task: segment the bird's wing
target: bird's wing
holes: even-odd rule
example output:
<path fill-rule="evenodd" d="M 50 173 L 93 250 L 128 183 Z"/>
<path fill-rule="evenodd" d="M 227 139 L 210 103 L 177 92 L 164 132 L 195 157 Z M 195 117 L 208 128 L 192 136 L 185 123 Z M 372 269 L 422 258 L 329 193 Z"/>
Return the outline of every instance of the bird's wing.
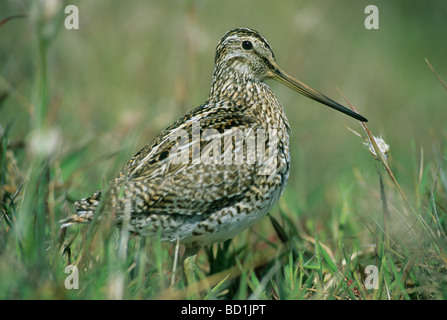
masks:
<path fill-rule="evenodd" d="M 259 166 L 253 154 L 254 150 L 248 150 L 245 144 L 236 143 L 237 137 L 254 139 L 253 133 L 261 126 L 255 117 L 232 108 L 209 108 L 199 113 L 192 112 L 164 131 L 152 142 L 133 157 L 112 184 L 111 189 L 112 202 L 117 209 L 124 208 L 123 201 L 130 202 L 132 214 L 170 214 L 201 215 L 232 204 L 239 200 L 255 182 L 259 177 Z M 195 140 L 198 134 L 195 130 L 200 132 L 200 144 Z M 183 159 L 180 155 L 186 155 Z"/>

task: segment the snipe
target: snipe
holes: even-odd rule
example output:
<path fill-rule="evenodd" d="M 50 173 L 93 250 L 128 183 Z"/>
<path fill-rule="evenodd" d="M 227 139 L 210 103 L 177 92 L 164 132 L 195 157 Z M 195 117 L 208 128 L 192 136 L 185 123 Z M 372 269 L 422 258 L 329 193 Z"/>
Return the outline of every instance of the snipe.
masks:
<path fill-rule="evenodd" d="M 184 265 L 185 272 L 190 282 L 197 251 L 203 246 L 231 238 L 264 217 L 283 192 L 289 175 L 290 162 L 289 149 L 289 124 L 283 108 L 270 88 L 264 83 L 264 79 L 273 79 L 314 100 L 333 108 L 361 121 L 367 121 L 364 117 L 348 109 L 290 76 L 279 67 L 269 44 L 262 35 L 252 29 L 238 28 L 226 33 L 217 45 L 210 94 L 206 102 L 184 116 L 159 134 L 156 138 L 137 153 L 111 183 L 105 195 L 99 191 L 87 198 L 77 201 L 74 205 L 77 213 L 63 220 L 63 228 L 76 223 L 91 221 L 102 196 L 104 201 L 99 215 L 114 214 L 118 226 L 126 226 L 130 232 L 142 235 L 161 235 L 161 240 L 173 242 L 179 241 L 186 246 Z"/>

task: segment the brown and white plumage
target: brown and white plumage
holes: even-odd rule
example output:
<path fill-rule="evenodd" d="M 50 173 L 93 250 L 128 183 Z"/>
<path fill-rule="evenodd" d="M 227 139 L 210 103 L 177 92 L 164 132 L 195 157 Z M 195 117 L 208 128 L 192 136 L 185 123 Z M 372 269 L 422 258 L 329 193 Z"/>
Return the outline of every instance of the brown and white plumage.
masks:
<path fill-rule="evenodd" d="M 285 187 L 289 173 L 290 162 L 289 153 L 289 124 L 283 108 L 272 91 L 263 81 L 267 78 L 272 78 L 311 98 L 363 121 L 367 120 L 286 74 L 276 63 L 272 49 L 264 37 L 254 30 L 243 28 L 228 31 L 220 41 L 216 49 L 215 64 L 210 93 L 205 103 L 195 109 L 161 132 L 158 136 L 135 155 L 111 183 L 105 196 L 102 214 L 114 213 L 118 224 L 122 221 L 125 213 L 129 213 L 129 231 L 144 235 L 161 234 L 161 240 L 174 242 L 178 239 L 192 249 L 233 237 L 262 218 L 279 198 Z M 232 129 L 248 135 L 260 129 L 274 130 L 278 142 L 274 149 L 266 143 L 267 150 L 275 153 L 276 161 L 270 165 L 271 174 L 259 174 L 265 164 L 258 161 L 246 161 L 254 156 L 231 139 L 222 138 Z M 62 226 L 91 221 L 102 195 L 100 191 L 75 203 L 76 214 L 65 219 Z M 190 150 L 187 163 L 173 163 L 172 151 L 178 141 L 174 138 L 180 132 L 187 132 L 190 140 L 185 147 Z M 219 136 L 222 140 L 220 161 L 208 163 L 193 158 L 198 147 L 203 154 L 211 153 L 213 134 Z M 243 154 L 243 163 L 225 163 L 221 157 L 232 148 L 233 156 Z M 198 123 L 202 139 L 197 147 L 192 141 Z M 267 141 L 273 137 L 268 136 Z"/>

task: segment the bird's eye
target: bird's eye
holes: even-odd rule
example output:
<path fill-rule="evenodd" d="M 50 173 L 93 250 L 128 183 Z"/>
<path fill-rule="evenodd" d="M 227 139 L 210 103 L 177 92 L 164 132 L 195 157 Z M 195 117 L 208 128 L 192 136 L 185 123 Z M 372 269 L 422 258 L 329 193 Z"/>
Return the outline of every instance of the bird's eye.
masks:
<path fill-rule="evenodd" d="M 246 41 L 242 42 L 242 48 L 245 50 L 251 50 L 253 47 L 252 43 L 249 41 Z"/>

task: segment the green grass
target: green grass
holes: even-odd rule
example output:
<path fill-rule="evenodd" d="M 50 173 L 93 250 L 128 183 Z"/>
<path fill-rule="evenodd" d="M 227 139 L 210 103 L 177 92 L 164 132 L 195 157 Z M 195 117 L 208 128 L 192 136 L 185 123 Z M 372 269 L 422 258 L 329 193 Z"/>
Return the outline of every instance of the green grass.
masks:
<path fill-rule="evenodd" d="M 446 47 L 439 44 L 440 30 L 445 30 L 446 4 L 420 7 L 416 3 L 376 1 L 381 13 L 380 31 L 367 31 L 363 28 L 364 6 L 357 1 L 336 2 L 288 1 L 278 8 L 269 2 L 258 2 L 251 16 L 255 1 L 216 3 L 182 1 L 170 3 L 135 0 L 126 5 L 118 1 L 103 2 L 75 1 L 80 10 L 80 29 L 72 32 L 63 28 L 63 6 L 53 13 L 38 1 L 19 1 L 0 4 L 0 20 L 24 12 L 28 17 L 7 21 L 0 28 L 0 299 L 181 299 L 189 297 L 213 299 L 447 299 L 447 161 L 446 90 L 441 82 L 447 80 Z M 269 216 L 232 240 L 202 250 L 198 257 L 198 292 L 187 292 L 179 265 L 172 274 L 176 246 L 160 242 L 155 238 L 131 237 L 106 219 L 62 232 L 59 221 L 73 212 L 72 203 L 104 186 L 136 151 L 185 112 L 200 104 L 207 97 L 212 68 L 214 49 L 221 34 L 235 26 L 248 26 L 259 30 L 269 39 L 280 65 L 291 74 L 342 102 L 335 86 L 339 87 L 361 114 L 369 118 L 368 127 L 375 136 L 382 135 L 390 147 L 389 160 L 375 160 L 358 136 L 345 129 L 345 124 L 363 136 L 368 136 L 357 122 L 325 109 L 274 83 L 269 82 L 286 109 L 291 125 L 292 171 L 286 191 Z M 79 273 L 79 289 L 67 289 L 65 284 L 72 274 L 64 272 L 67 265 L 75 265 Z M 367 289 L 370 278 L 366 266 L 377 267 L 377 289 Z M 424 59 L 429 61 L 439 80 Z"/>

